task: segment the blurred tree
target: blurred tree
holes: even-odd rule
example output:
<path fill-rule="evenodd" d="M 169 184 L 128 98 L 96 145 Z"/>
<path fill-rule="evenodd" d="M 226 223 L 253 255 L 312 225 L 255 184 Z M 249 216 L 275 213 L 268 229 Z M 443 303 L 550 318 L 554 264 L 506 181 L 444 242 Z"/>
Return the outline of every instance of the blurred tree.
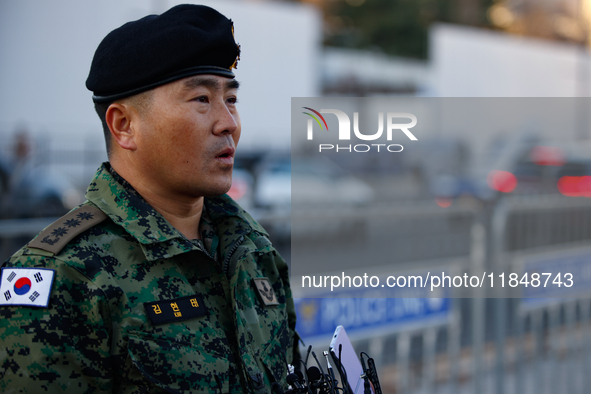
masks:
<path fill-rule="evenodd" d="M 545 39 L 587 45 L 589 32 L 589 24 L 591 20 L 591 0 L 548 0 L 544 1 L 532 0 L 499 0 L 488 10 L 488 16 L 494 26 L 509 33 Z"/>
<path fill-rule="evenodd" d="M 487 11 L 494 0 L 307 0 L 314 3 L 323 10 L 325 18 L 325 45 L 378 50 L 391 55 L 424 59 L 428 54 L 428 29 L 433 22 L 457 23 L 471 26 L 490 27 Z"/>
<path fill-rule="evenodd" d="M 312 3 L 319 7 L 324 13 L 325 25 L 325 44 L 341 47 L 378 50 L 391 55 L 425 59 L 428 54 L 428 27 L 435 22 L 444 22 L 498 30 L 513 34 L 591 46 L 591 0 L 384 0 L 290 0 Z"/>
<path fill-rule="evenodd" d="M 399 0 L 298 0 L 304 2 L 313 3 L 323 11 L 325 22 L 325 45 L 353 48 L 378 50 L 391 55 L 425 59 L 428 55 L 428 28 L 435 22 L 444 22 L 498 30 L 514 34 L 585 45 L 591 45 L 591 0 Z"/>

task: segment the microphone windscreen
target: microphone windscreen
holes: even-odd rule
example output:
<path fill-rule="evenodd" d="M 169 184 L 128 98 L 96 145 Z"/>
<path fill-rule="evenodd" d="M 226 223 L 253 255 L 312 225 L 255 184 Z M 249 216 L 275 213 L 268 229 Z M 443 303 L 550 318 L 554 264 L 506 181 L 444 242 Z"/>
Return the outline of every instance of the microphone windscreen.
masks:
<path fill-rule="evenodd" d="M 296 382 L 299 383 L 299 377 L 294 373 L 287 375 L 287 380 L 288 384 L 294 386 Z"/>
<path fill-rule="evenodd" d="M 320 371 L 317 367 L 313 366 L 309 368 L 308 367 L 307 373 L 309 382 L 310 381 L 315 381 L 321 379 L 322 376 Z"/>

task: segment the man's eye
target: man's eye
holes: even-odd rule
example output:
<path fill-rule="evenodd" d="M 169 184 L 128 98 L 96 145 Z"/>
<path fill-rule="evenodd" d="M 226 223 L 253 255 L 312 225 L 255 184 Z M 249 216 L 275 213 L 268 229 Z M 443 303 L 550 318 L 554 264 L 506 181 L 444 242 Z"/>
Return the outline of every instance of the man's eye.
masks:
<path fill-rule="evenodd" d="M 209 101 L 208 97 L 206 96 L 200 96 L 198 97 L 197 97 L 193 100 L 203 103 L 208 103 Z"/>
<path fill-rule="evenodd" d="M 234 104 L 238 103 L 238 99 L 236 97 L 232 97 L 227 99 L 228 103 L 233 104 Z"/>

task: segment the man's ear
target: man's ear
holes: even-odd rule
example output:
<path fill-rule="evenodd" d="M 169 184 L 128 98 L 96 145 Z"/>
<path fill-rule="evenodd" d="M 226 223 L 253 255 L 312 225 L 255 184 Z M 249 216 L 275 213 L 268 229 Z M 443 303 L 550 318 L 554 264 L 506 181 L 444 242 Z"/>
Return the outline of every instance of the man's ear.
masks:
<path fill-rule="evenodd" d="M 127 105 L 119 103 L 113 103 L 108 108 L 105 115 L 105 119 L 111 133 L 113 139 L 116 144 L 123 149 L 135 151 L 137 149 L 137 145 L 135 139 L 136 136 L 132 127 L 133 108 Z"/>

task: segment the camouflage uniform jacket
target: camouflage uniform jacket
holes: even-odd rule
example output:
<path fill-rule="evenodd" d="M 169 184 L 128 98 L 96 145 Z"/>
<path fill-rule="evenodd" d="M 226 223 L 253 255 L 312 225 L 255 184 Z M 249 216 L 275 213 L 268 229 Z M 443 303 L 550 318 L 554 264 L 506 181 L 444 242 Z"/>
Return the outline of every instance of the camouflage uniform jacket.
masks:
<path fill-rule="evenodd" d="M 206 198 L 205 206 L 209 216 L 215 224 L 220 261 L 215 261 L 199 243 L 185 238 L 128 186 L 109 171 L 106 163 L 98 171 L 87 192 L 87 200 L 79 210 L 66 215 L 50 233 L 46 230 L 36 237 L 37 243 L 54 243 L 68 231 L 75 231 L 78 224 L 103 215 L 104 220 L 78 234 L 55 253 L 32 247 L 35 239 L 4 263 L 3 276 L 13 267 L 31 267 L 56 270 L 47 308 L 0 305 L 0 392 L 100 393 L 155 393 L 160 392 L 187 393 L 270 392 L 271 383 L 277 381 L 286 389 L 287 362 L 291 363 L 294 351 L 295 314 L 286 264 L 272 246 L 263 228 L 227 196 Z M 89 207 L 96 213 L 83 211 Z"/>

